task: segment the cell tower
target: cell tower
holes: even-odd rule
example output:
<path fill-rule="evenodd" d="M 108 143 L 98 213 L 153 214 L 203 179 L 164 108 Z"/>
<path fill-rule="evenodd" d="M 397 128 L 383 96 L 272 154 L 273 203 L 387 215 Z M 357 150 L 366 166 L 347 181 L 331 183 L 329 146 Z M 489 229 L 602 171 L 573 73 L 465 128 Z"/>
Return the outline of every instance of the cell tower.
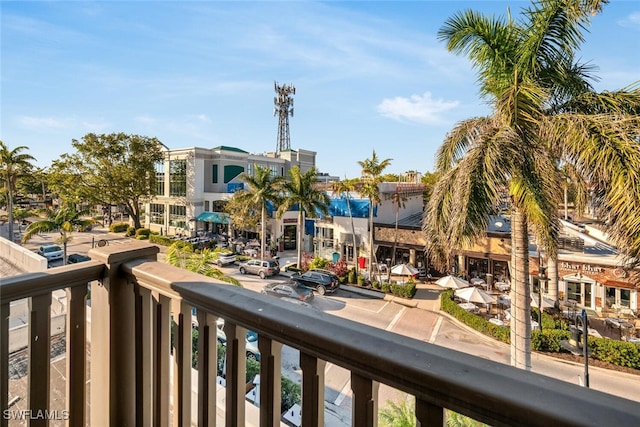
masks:
<path fill-rule="evenodd" d="M 276 81 L 274 83 L 275 91 L 277 95 L 274 98 L 274 116 L 278 115 L 278 133 L 276 153 L 280 153 L 282 151 L 290 150 L 289 114 L 293 117 L 294 113 L 293 104 L 293 99 L 292 94 L 295 95 L 295 86 L 292 84 L 279 86 Z"/>

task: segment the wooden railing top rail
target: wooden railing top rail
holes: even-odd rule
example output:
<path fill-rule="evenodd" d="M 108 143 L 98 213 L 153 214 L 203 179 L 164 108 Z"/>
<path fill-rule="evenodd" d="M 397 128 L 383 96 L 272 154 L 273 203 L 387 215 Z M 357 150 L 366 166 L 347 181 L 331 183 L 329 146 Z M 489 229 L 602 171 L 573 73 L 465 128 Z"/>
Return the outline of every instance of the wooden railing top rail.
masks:
<path fill-rule="evenodd" d="M 481 358 L 434 345 L 321 312 L 263 296 L 252 291 L 228 285 L 215 285 L 216 281 L 159 263 L 139 260 L 126 263 L 123 267 L 140 285 L 149 286 L 165 294 L 177 294 L 189 304 L 318 358 L 335 364 L 363 376 L 406 392 L 435 405 L 445 407 L 493 425 L 640 425 L 640 413 L 638 403 Z"/>
<path fill-rule="evenodd" d="M 24 298 L 42 295 L 58 290 L 79 285 L 85 285 L 89 282 L 102 279 L 105 270 L 105 266 L 102 262 L 94 261 L 88 261 L 80 264 L 70 265 L 50 269 L 44 272 L 28 273 L 7 277 L 0 280 L 0 296 L 3 303 L 10 302 Z"/>

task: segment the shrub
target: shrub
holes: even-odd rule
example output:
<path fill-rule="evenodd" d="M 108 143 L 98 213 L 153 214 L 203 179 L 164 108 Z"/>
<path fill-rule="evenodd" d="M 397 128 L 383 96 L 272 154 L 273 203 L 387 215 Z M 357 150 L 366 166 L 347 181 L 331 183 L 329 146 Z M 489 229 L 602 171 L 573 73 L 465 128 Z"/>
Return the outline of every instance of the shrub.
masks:
<path fill-rule="evenodd" d="M 120 222 L 122 223 L 112 223 L 108 230 L 111 232 L 118 233 L 127 231 L 129 227 L 129 224 L 124 222 Z"/>
<path fill-rule="evenodd" d="M 405 298 L 413 298 L 417 290 L 416 286 L 416 282 L 414 280 L 410 280 L 405 284 L 391 284 L 391 294 L 398 296 Z"/>
<path fill-rule="evenodd" d="M 390 293 L 391 289 L 391 287 L 389 283 L 383 283 L 381 289 L 382 291 L 386 293 Z"/>
<path fill-rule="evenodd" d="M 379 281 L 375 280 L 372 284 L 373 288 L 376 289 L 381 289 L 381 283 Z"/>
<path fill-rule="evenodd" d="M 175 240 L 168 237 L 155 234 L 153 234 L 149 236 L 149 242 L 165 246 L 170 246 L 175 242 L 177 242 Z"/>
<path fill-rule="evenodd" d="M 139 238 L 139 236 L 143 236 L 146 238 L 148 238 L 151 233 L 151 230 L 147 228 L 141 228 L 134 231 L 137 238 Z"/>
<path fill-rule="evenodd" d="M 353 284 L 356 283 L 357 279 L 355 269 L 353 268 L 351 269 L 350 269 L 348 273 L 347 280 L 349 284 Z"/>
<path fill-rule="evenodd" d="M 317 256 L 313 258 L 309 264 L 308 269 L 327 269 L 329 262 L 328 260 L 318 256 Z"/>
<path fill-rule="evenodd" d="M 360 274 L 357 277 L 357 284 L 360 286 L 364 286 L 365 280 L 365 279 L 364 275 Z"/>
<path fill-rule="evenodd" d="M 336 263 L 335 264 L 331 262 L 327 265 L 327 269 L 328 269 L 334 272 L 337 276 L 342 278 L 343 277 L 347 275 L 348 271 L 348 267 L 346 263 L 343 259 L 341 259 Z"/>
<path fill-rule="evenodd" d="M 135 227 L 129 225 L 126 231 L 125 236 L 128 237 L 137 236 Z"/>

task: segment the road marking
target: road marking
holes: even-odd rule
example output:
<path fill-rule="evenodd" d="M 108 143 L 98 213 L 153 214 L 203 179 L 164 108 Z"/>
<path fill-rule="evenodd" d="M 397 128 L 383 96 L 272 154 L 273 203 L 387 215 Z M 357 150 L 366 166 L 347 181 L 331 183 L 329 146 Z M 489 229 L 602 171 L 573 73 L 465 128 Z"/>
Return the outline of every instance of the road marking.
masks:
<path fill-rule="evenodd" d="M 402 308 L 396 315 L 389 324 L 386 329 L 388 331 L 392 330 L 395 325 L 403 314 L 406 309 L 406 307 L 402 307 Z"/>
<path fill-rule="evenodd" d="M 433 344 L 435 341 L 441 325 L 442 321 L 442 317 L 440 316 L 439 315 L 435 326 L 433 330 L 429 339 L 429 343 Z"/>
<path fill-rule="evenodd" d="M 348 304 L 351 308 L 359 310 L 377 314 L 381 312 L 391 303 L 387 301 L 379 308 L 375 310 L 370 309 L 351 304 Z M 321 298 L 325 301 L 330 302 L 334 304 L 344 306 L 348 305 L 346 300 L 345 301 L 332 297 L 325 296 Z"/>
<path fill-rule="evenodd" d="M 347 382 L 336 399 L 335 399 L 334 403 L 336 406 L 340 406 L 340 405 L 346 397 L 350 390 L 350 381 L 347 381 Z"/>

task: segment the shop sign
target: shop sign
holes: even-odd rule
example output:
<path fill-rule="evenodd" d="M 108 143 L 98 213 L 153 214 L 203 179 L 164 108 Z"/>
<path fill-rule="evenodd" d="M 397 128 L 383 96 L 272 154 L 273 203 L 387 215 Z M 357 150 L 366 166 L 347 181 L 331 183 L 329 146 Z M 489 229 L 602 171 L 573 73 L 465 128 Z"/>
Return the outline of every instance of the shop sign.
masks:
<path fill-rule="evenodd" d="M 297 223 L 297 218 L 284 218 L 283 221 L 283 223 Z"/>
<path fill-rule="evenodd" d="M 606 269 L 600 266 L 596 266 L 589 264 L 573 264 L 566 262 L 561 262 L 561 268 L 567 270 L 577 271 L 581 271 L 587 273 L 604 273 Z"/>

